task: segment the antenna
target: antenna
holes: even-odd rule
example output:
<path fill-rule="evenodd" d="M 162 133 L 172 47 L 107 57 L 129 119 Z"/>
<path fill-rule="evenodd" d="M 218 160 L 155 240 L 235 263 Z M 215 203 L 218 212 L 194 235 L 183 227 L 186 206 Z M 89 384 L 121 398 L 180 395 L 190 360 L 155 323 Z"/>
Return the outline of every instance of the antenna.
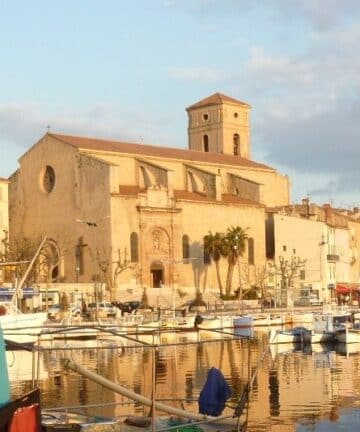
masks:
<path fill-rule="evenodd" d="M 51 126 L 49 124 L 46 126 L 47 132 L 48 133 L 50 133 Z"/>

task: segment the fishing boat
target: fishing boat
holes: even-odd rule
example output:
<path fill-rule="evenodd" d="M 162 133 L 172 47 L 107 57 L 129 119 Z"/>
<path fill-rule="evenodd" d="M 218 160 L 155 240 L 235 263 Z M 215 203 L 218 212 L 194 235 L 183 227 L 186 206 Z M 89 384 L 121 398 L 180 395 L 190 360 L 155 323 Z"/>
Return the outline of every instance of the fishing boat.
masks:
<path fill-rule="evenodd" d="M 239 316 L 234 318 L 233 323 L 234 328 L 258 327 L 279 326 L 283 325 L 288 323 L 287 316 L 279 314 L 255 314 L 251 315 L 245 315 Z"/>
<path fill-rule="evenodd" d="M 295 343 L 310 344 L 312 337 L 312 330 L 302 327 L 295 327 L 288 330 L 279 330 L 271 329 L 269 333 L 269 344 Z"/>
<path fill-rule="evenodd" d="M 65 319 L 62 323 L 54 324 L 48 324 L 44 326 L 41 332 L 41 341 L 62 340 L 66 340 L 75 339 L 79 340 L 94 339 L 100 337 L 103 333 L 108 334 L 106 326 L 101 325 L 94 322 L 86 322 L 77 324 L 73 324 Z"/>
<path fill-rule="evenodd" d="M 74 408 L 68 409 L 59 409 L 41 409 L 41 424 L 43 432 L 53 432 L 57 430 L 73 432 L 89 429 L 95 425 L 113 425 L 117 424 L 117 419 L 83 414 L 81 411 Z"/>
<path fill-rule="evenodd" d="M 360 343 L 360 328 L 350 327 L 350 328 L 346 325 L 345 325 L 341 327 L 343 328 L 338 328 L 335 332 L 335 337 L 336 341 L 340 343 L 347 344 Z"/>
<path fill-rule="evenodd" d="M 42 330 L 42 328 L 47 319 L 47 312 L 23 313 L 16 307 L 14 302 L 10 301 L 6 302 L 0 302 L 0 325 L 3 330 L 6 343 L 28 344 L 32 344 L 36 342 Z"/>
<path fill-rule="evenodd" d="M 292 323 L 295 324 L 303 324 L 301 323 L 312 324 L 313 322 L 314 314 L 311 312 L 297 312 L 292 314 Z"/>
<path fill-rule="evenodd" d="M 338 326 L 337 320 L 337 315 L 330 313 L 325 314 L 314 314 L 312 338 L 311 343 L 326 343 L 335 341 L 335 331 Z"/>
<path fill-rule="evenodd" d="M 3 331 L 5 340 L 7 344 L 11 343 L 20 344 L 32 344 L 37 341 L 43 325 L 47 319 L 47 312 L 23 313 L 17 308 L 17 301 L 26 280 L 36 260 L 47 240 L 46 235 L 41 242 L 36 252 L 32 258 L 20 281 L 14 291 L 11 301 L 4 301 L 0 302 L 0 325 Z"/>

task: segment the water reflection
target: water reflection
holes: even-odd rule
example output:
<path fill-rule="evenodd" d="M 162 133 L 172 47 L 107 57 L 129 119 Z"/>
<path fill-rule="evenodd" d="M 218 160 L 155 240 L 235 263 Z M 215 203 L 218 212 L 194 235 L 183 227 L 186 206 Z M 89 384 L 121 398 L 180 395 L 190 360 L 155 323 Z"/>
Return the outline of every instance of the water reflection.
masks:
<path fill-rule="evenodd" d="M 281 345 L 268 347 L 266 334 L 259 334 L 257 338 L 248 340 L 238 339 L 217 340 L 220 335 L 211 336 L 199 343 L 192 343 L 194 336 L 187 340 L 185 335 L 177 335 L 177 345 L 171 344 L 159 347 L 156 351 L 156 398 L 178 407 L 197 412 L 197 399 L 206 379 L 208 369 L 213 366 L 220 369 L 233 389 L 233 394 L 226 412 L 232 413 L 243 390 L 250 377 L 254 377 L 248 412 L 248 432 L 268 431 L 308 431 L 338 430 L 355 431 L 354 420 L 360 415 L 357 410 L 345 410 L 360 406 L 360 346 L 325 346 L 319 345 L 307 346 Z M 105 389 L 73 372 L 63 368 L 65 359 L 70 358 L 107 378 L 149 398 L 152 391 L 152 349 L 147 347 L 116 347 L 116 341 L 99 342 L 93 341 L 84 347 L 84 342 L 71 341 L 64 346 L 57 343 L 52 351 L 45 351 L 40 354 L 38 371 L 43 407 L 68 406 L 87 404 L 111 404 L 98 409 L 95 414 L 110 416 L 142 415 L 149 413 L 147 409 Z M 12 392 L 15 397 L 32 387 L 28 353 L 21 355 L 17 352 L 17 370 L 22 370 L 24 360 L 28 364 L 27 371 L 23 376 L 14 374 L 17 378 L 11 381 Z M 15 367 L 12 354 L 8 352 L 8 363 Z M 260 363 L 259 358 L 265 348 L 268 353 Z"/>

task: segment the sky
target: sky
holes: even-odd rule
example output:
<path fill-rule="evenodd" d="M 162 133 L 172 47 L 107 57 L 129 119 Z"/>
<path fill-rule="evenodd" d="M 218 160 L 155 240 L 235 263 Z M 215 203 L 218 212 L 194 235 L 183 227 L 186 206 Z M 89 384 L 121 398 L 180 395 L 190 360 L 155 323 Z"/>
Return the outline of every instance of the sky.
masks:
<path fill-rule="evenodd" d="M 172 147 L 187 148 L 187 117 L 185 108 L 217 91 L 252 105 L 251 120 L 252 159 L 276 168 L 291 179 L 291 202 L 299 202 L 306 197 L 319 204 L 327 202 L 339 207 L 349 208 L 360 205 L 360 55 L 360 0 L 60 0 L 0 0 L 0 177 L 9 177 L 18 167 L 18 158 L 47 132 L 99 137 Z"/>

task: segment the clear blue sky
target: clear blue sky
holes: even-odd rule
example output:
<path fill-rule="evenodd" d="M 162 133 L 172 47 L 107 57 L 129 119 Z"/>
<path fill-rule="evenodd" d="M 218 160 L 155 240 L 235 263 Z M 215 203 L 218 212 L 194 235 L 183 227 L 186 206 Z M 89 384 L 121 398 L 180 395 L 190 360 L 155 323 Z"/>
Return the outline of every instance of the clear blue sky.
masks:
<path fill-rule="evenodd" d="M 7 177 L 18 167 L 17 159 L 46 132 L 47 124 L 55 132 L 101 137 L 187 148 L 187 120 L 185 107 L 217 91 L 252 104 L 252 146 L 254 159 L 273 166 L 291 177 L 292 198 L 295 202 L 309 194 L 312 201 L 320 203 L 331 200 L 335 205 L 346 206 L 359 205 L 360 115 L 359 91 L 360 87 L 360 59 L 358 55 L 360 42 L 360 2 L 356 0 L 136 0 L 71 0 L 51 1 L 5 0 L 0 3 L 1 60 L 0 75 L 0 176 Z"/>

